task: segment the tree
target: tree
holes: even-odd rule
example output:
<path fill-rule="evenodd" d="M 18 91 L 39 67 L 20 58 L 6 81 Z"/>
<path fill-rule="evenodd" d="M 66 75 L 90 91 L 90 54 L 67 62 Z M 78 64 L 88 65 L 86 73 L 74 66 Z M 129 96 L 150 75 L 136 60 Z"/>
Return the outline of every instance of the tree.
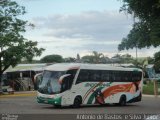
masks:
<path fill-rule="evenodd" d="M 123 4 L 124 3 L 120 10 L 120 11 L 124 11 L 130 14 L 133 14 L 135 18 L 137 20 L 134 24 L 132 29 L 126 38 L 123 38 L 121 44 L 119 44 L 118 49 L 121 50 L 128 49 L 132 49 L 136 47 L 139 48 L 149 47 L 152 46 L 156 47 L 160 45 L 160 1 L 158 0 L 123 0 Z"/>
<path fill-rule="evenodd" d="M 40 56 L 42 52 L 45 49 L 41 48 L 37 48 L 37 42 L 33 42 L 24 38 L 22 34 L 23 33 L 26 31 L 25 29 L 28 24 L 28 22 L 20 19 L 19 18 L 20 15 L 24 15 L 26 13 L 24 7 L 19 5 L 15 2 L 10 0 L 1 0 L 0 3 L 0 81 L 1 83 L 1 78 L 4 71 L 11 66 L 13 67 L 15 66 L 24 58 L 31 61 L 34 56 Z"/>
<path fill-rule="evenodd" d="M 104 53 L 98 53 L 97 51 L 93 51 L 92 54 L 93 55 L 87 55 L 82 57 L 81 59 L 83 62 L 92 63 L 97 63 L 95 64 L 102 63 L 106 63 L 107 60 L 108 62 L 108 57 L 106 57 L 102 54 Z"/>
<path fill-rule="evenodd" d="M 52 55 L 48 55 L 44 57 L 40 60 L 42 63 L 60 63 L 64 61 L 61 55 L 58 55 L 54 54 Z"/>
<path fill-rule="evenodd" d="M 114 55 L 111 59 L 112 63 L 123 63 L 121 64 L 125 63 L 123 64 L 129 63 L 133 63 L 134 61 L 133 57 L 131 55 L 127 54 L 122 55 L 118 54 Z"/>
<path fill-rule="evenodd" d="M 122 63 L 132 63 L 134 60 L 132 56 L 128 54 L 125 54 L 121 56 L 122 60 Z"/>
<path fill-rule="evenodd" d="M 102 59 L 103 57 L 104 59 L 104 55 L 101 53 L 96 52 L 98 51 L 94 51 L 92 52 L 93 56 L 93 62 L 96 63 L 100 63 Z"/>
<path fill-rule="evenodd" d="M 25 60 L 21 60 L 20 64 L 33 64 L 40 63 L 40 60 L 34 60 L 34 59 L 31 61 Z"/>
<path fill-rule="evenodd" d="M 160 71 L 160 50 L 158 53 L 157 51 L 154 55 L 154 59 L 155 59 L 154 63 L 155 69 L 156 71 Z"/>
<path fill-rule="evenodd" d="M 80 55 L 78 54 L 77 53 L 76 62 L 78 63 L 82 62 L 81 61 Z"/>
<path fill-rule="evenodd" d="M 121 63 L 122 59 L 121 61 L 121 55 L 119 54 L 114 55 L 111 59 L 112 63 Z"/>
<path fill-rule="evenodd" d="M 72 63 L 76 61 L 76 58 L 70 57 L 66 58 L 64 58 L 64 61 L 68 63 Z"/>
<path fill-rule="evenodd" d="M 149 64 L 154 64 L 155 61 L 153 57 L 147 57 L 148 63 Z"/>
<path fill-rule="evenodd" d="M 87 63 L 93 63 L 93 56 L 89 55 L 86 55 L 82 57 L 81 60 L 82 62 Z"/>

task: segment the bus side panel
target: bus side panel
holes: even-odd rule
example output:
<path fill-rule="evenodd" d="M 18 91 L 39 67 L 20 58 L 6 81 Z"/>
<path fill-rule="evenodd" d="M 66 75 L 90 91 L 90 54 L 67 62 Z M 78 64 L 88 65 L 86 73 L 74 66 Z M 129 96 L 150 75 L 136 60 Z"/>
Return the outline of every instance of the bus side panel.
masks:
<path fill-rule="evenodd" d="M 141 89 L 142 85 L 141 85 L 143 81 L 141 81 L 136 83 L 134 82 L 83 82 L 72 86 L 71 90 L 66 91 L 62 98 L 62 105 L 72 105 L 76 96 L 81 96 L 82 98 L 82 104 L 97 104 L 114 103 L 119 103 L 119 102 L 121 95 L 126 95 L 126 102 L 130 102 L 133 99 L 139 96 L 141 92 L 142 88 Z M 136 102 L 134 99 L 133 102 Z"/>
<path fill-rule="evenodd" d="M 83 90 L 81 91 L 86 92 L 86 93 L 83 98 L 83 104 L 95 104 L 100 103 L 98 104 L 111 103 L 119 103 L 119 102 L 121 95 L 125 95 L 126 97 L 126 102 L 130 101 L 130 100 L 139 96 L 141 92 L 141 88 L 138 87 L 138 88 L 135 87 L 135 83 L 129 82 L 131 83 L 121 83 L 115 82 L 111 84 L 109 83 L 105 83 L 99 84 L 101 83 L 97 83 L 96 82 L 97 86 L 95 85 L 89 89 L 88 90 L 87 92 Z M 139 84 L 138 82 L 139 86 L 142 86 Z M 108 85 L 110 84 L 110 86 L 106 86 Z M 90 84 L 92 83 L 87 83 Z"/>

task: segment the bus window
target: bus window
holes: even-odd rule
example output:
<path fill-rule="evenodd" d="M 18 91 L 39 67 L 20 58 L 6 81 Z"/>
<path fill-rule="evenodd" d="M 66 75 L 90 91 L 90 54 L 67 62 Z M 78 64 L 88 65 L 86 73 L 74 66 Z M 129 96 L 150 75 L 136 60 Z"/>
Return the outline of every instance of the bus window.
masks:
<path fill-rule="evenodd" d="M 99 82 L 101 80 L 100 71 L 94 70 L 89 70 L 89 81 L 92 82 Z"/>
<path fill-rule="evenodd" d="M 114 77 L 113 75 L 114 79 L 112 79 L 116 82 L 121 82 L 122 81 L 121 78 L 121 73 L 119 71 L 115 71 L 114 73 Z"/>
<path fill-rule="evenodd" d="M 113 71 L 108 71 L 109 75 L 109 81 L 107 82 L 115 82 L 115 77 L 113 76 L 115 76 Z"/>
<path fill-rule="evenodd" d="M 142 74 L 142 72 L 137 71 L 133 71 L 132 76 L 132 81 L 136 82 L 141 80 Z"/>
<path fill-rule="evenodd" d="M 127 78 L 128 78 L 127 82 L 132 82 L 132 72 L 128 71 L 127 72 Z"/>
<path fill-rule="evenodd" d="M 77 79 L 76 84 L 83 82 L 85 82 L 89 80 L 89 74 L 88 70 L 82 70 L 84 69 L 80 70 L 80 72 Z"/>
<path fill-rule="evenodd" d="M 129 71 L 125 71 L 124 74 L 124 82 L 130 82 Z"/>
<path fill-rule="evenodd" d="M 101 80 L 105 82 L 108 82 L 109 80 L 109 72 L 105 70 L 102 70 L 101 73 Z"/>

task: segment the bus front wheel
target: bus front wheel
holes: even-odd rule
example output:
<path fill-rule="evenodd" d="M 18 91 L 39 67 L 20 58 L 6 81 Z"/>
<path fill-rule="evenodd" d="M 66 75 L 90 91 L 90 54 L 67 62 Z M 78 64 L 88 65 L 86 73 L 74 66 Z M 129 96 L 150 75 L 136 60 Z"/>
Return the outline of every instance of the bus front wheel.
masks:
<path fill-rule="evenodd" d="M 61 108 L 63 106 L 59 105 L 54 105 L 55 108 Z"/>
<path fill-rule="evenodd" d="M 79 108 L 82 103 L 82 98 L 79 96 L 77 96 L 74 101 L 73 106 L 75 108 Z"/>

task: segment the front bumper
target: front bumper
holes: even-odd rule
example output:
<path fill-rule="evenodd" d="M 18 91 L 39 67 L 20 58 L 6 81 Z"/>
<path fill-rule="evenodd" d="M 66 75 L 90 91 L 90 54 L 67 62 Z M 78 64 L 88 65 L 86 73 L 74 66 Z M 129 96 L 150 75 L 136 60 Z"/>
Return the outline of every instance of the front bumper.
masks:
<path fill-rule="evenodd" d="M 61 105 L 61 97 L 53 98 L 46 98 L 39 96 L 37 98 L 37 102 L 40 103 L 48 104 L 57 105 Z"/>

